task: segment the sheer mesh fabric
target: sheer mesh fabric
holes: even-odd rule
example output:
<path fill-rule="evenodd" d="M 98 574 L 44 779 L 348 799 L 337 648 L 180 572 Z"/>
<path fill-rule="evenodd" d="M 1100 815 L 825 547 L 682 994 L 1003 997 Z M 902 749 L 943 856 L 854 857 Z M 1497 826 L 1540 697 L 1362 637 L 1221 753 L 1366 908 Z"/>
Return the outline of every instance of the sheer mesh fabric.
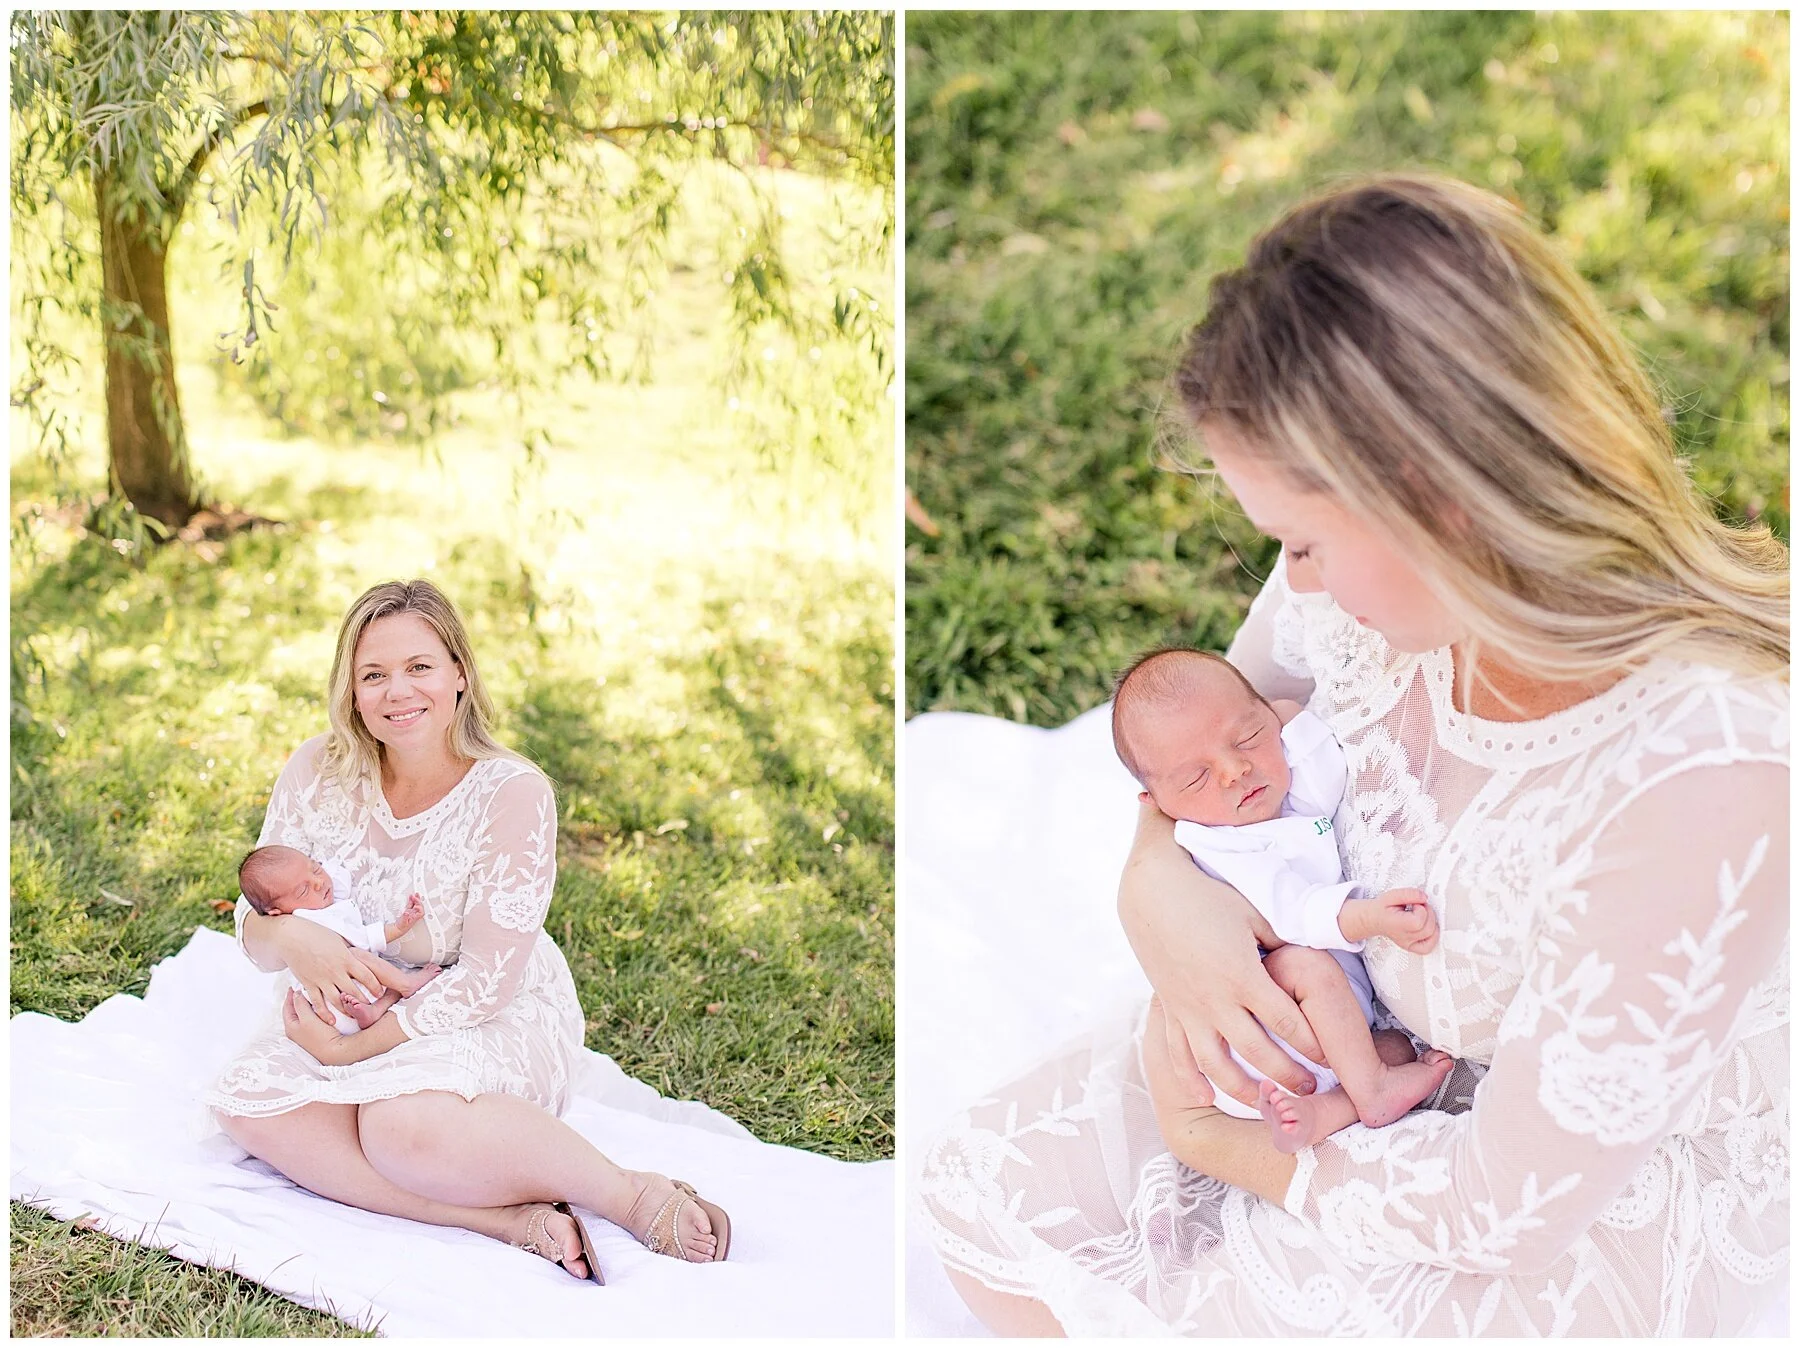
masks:
<path fill-rule="evenodd" d="M 1192 1172 L 1169 1156 L 1158 1135 L 1138 1060 L 1141 1010 L 972 1106 L 930 1144 L 920 1192 L 945 1264 L 997 1290 L 1042 1300 L 1072 1334 L 1713 1335 L 1741 1331 L 1786 1272 L 1788 1095 L 1787 686 L 1667 660 L 1632 675 L 1600 697 L 1533 723 L 1488 722 L 1454 710 L 1450 654 L 1400 655 L 1321 596 L 1292 594 L 1278 570 L 1258 600 L 1230 654 L 1265 695 L 1297 697 L 1330 723 L 1350 758 L 1350 786 L 1335 821 L 1348 878 L 1373 890 L 1416 884 L 1432 897 L 1443 929 L 1438 949 L 1423 958 L 1371 939 L 1363 955 L 1390 1022 L 1462 1060 L 1429 1105 L 1382 1130 L 1355 1125 L 1304 1152 L 1282 1207 Z"/>
<path fill-rule="evenodd" d="M 396 820 L 374 782 L 347 791 L 317 771 L 323 735 L 302 745 L 286 765 L 272 793 L 259 845 L 282 844 L 343 865 L 352 877 L 354 898 L 366 921 L 393 921 L 414 891 L 423 897 L 425 918 L 388 952 L 411 963 L 442 963 L 445 971 L 393 1010 L 410 1039 L 386 1053 L 346 1067 L 323 1066 L 284 1036 L 278 1002 L 255 1037 L 226 1068 L 205 1103 L 230 1115 L 275 1115 L 314 1101 L 360 1103 L 428 1090 L 453 1091 L 467 1098 L 502 1091 L 560 1113 L 568 1101 L 572 1068 L 583 1042 L 584 1022 L 566 960 L 542 927 L 555 879 L 555 810 L 551 786 L 531 765 L 512 759 L 480 760 L 442 801 L 420 814 Z M 249 904 L 240 897 L 237 910 L 239 941 Z"/>

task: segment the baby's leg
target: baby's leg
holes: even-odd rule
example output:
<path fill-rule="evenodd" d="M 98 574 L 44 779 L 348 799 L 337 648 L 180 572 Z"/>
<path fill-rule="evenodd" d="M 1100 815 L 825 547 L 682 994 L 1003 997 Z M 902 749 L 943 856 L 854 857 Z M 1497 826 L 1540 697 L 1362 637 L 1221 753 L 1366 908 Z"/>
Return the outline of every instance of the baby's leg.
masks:
<path fill-rule="evenodd" d="M 429 964 L 417 970 L 404 968 L 385 958 L 378 958 L 376 977 L 383 987 L 401 997 L 410 996 L 442 971 L 439 965 Z"/>
<path fill-rule="evenodd" d="M 417 970 L 405 969 L 384 958 L 377 960 L 379 967 L 376 977 L 385 989 L 379 999 L 370 1004 L 351 992 L 341 998 L 342 1010 L 362 1029 L 367 1029 L 403 997 L 411 995 L 441 972 L 441 967 L 431 963 Z"/>
<path fill-rule="evenodd" d="M 1342 969 L 1329 953 L 1304 947 L 1284 946 L 1270 953 L 1263 963 L 1274 981 L 1293 997 L 1317 1037 L 1327 1062 L 1343 1083 L 1339 1088 L 1309 1097 L 1292 1097 L 1266 1082 L 1261 1093 L 1261 1107 L 1281 1151 L 1297 1151 L 1358 1120 L 1373 1128 L 1392 1123 L 1435 1089 L 1450 1069 L 1450 1056 L 1431 1050 L 1419 1061 L 1411 1061 L 1410 1044 L 1404 1062 L 1390 1063 L 1387 1058 L 1400 1056 L 1392 1042 L 1378 1047 Z"/>

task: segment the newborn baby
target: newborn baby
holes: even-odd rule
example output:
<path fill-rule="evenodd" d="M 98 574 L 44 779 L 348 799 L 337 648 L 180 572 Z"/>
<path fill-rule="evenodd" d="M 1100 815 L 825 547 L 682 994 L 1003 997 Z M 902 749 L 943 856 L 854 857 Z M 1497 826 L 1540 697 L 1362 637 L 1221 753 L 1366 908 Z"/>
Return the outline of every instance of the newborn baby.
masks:
<path fill-rule="evenodd" d="M 1373 990 L 1357 952 L 1367 937 L 1381 935 L 1416 954 L 1436 945 L 1438 925 L 1421 890 L 1400 888 L 1364 898 L 1344 878 L 1331 824 L 1348 776 L 1344 753 L 1323 721 L 1291 701 L 1264 701 L 1230 662 L 1208 652 L 1176 649 L 1150 652 L 1127 669 L 1116 685 L 1112 720 L 1115 751 L 1158 808 L 1176 821 L 1176 837 L 1204 871 L 1234 887 L 1262 913 L 1283 944 L 1264 953 L 1268 975 L 1294 999 L 1327 1057 L 1324 1067 L 1314 1066 L 1282 1039 L 1270 1037 L 1315 1073 L 1319 1086 L 1313 1096 L 1293 1097 L 1234 1053 L 1232 1057 L 1261 1085 L 1258 1111 L 1215 1088 L 1215 1106 L 1236 1117 L 1264 1117 L 1280 1150 L 1293 1153 L 1358 1120 L 1371 1128 L 1390 1124 L 1435 1090 L 1453 1061 L 1435 1049 L 1416 1059 L 1409 1039 L 1395 1030 L 1372 1034 Z"/>
<path fill-rule="evenodd" d="M 239 868 L 240 891 L 256 911 L 265 915 L 294 915 L 338 933 L 350 944 L 378 955 L 417 924 L 424 914 L 422 896 L 411 894 L 399 919 L 390 923 L 365 923 L 351 895 L 353 889 L 347 872 L 334 862 L 318 862 L 297 849 L 274 845 L 255 849 L 245 857 Z M 385 990 L 373 1004 L 347 994 L 339 1007 L 332 1008 L 339 1033 L 351 1033 L 375 1023 L 399 999 L 416 991 L 442 970 L 436 964 L 407 970 L 383 957 L 376 975 Z"/>

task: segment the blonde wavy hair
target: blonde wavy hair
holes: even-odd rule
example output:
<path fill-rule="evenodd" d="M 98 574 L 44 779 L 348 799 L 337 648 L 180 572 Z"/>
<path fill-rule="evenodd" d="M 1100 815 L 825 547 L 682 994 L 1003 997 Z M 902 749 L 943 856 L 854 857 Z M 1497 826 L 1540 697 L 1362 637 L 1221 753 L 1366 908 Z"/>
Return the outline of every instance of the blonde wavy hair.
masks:
<path fill-rule="evenodd" d="M 444 644 L 466 682 L 465 690 L 459 694 L 448 732 L 449 750 L 459 758 L 473 760 L 504 758 L 529 761 L 498 743 L 490 731 L 495 709 L 479 675 L 465 626 L 454 605 L 430 580 L 386 581 L 369 588 L 352 604 L 341 625 L 329 682 L 329 737 L 321 756 L 321 771 L 349 789 L 359 781 L 378 779 L 383 749 L 364 724 L 355 706 L 353 671 L 355 651 L 364 632 L 376 621 L 397 614 L 412 613 L 427 623 Z"/>
<path fill-rule="evenodd" d="M 1323 491 L 1389 533 L 1468 628 L 1475 647 L 1503 651 L 1507 663 L 1545 680 L 1584 681 L 1668 655 L 1757 675 L 1788 675 L 1788 552 L 1766 526 L 1730 527 L 1713 517 L 1682 467 L 1654 390 L 1589 288 L 1517 209 L 1502 198 L 1448 178 L 1388 174 L 1342 187 L 1301 205 L 1253 241 L 1245 265 L 1212 281 L 1207 316 L 1189 335 L 1174 382 L 1190 432 L 1221 428 L 1301 489 Z M 1178 467 L 1204 473 L 1206 465 L 1175 450 Z"/>

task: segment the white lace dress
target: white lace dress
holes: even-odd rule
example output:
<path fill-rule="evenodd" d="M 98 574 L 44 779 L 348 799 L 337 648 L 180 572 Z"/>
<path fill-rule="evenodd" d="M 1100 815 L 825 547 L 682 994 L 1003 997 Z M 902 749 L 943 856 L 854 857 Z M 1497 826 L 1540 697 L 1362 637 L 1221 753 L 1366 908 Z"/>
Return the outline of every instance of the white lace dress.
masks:
<path fill-rule="evenodd" d="M 1042 1300 L 1070 1333 L 1240 1335 L 1725 1335 L 1744 1329 L 1786 1275 L 1788 1234 L 1788 701 L 1786 685 L 1668 661 L 1633 675 L 1597 698 L 1530 724 L 1486 722 L 1453 709 L 1449 653 L 1399 655 L 1321 595 L 1292 594 L 1279 571 L 1253 607 L 1231 655 L 1265 695 L 1297 697 L 1328 722 L 1348 753 L 1352 782 L 1335 820 L 1348 878 L 1373 889 L 1418 885 L 1432 897 L 1443 931 L 1437 950 L 1420 958 L 1373 939 L 1364 953 L 1378 996 L 1405 1029 L 1462 1060 L 1433 1105 L 1381 1130 L 1355 1125 L 1306 1151 L 1280 1207 L 1180 1166 L 1159 1140 L 1138 1061 L 1141 1010 L 969 1108 L 928 1146 L 920 1190 L 933 1241 L 947 1265 L 993 1288 Z"/>
<path fill-rule="evenodd" d="M 402 961 L 442 963 L 445 971 L 393 1010 L 409 1039 L 387 1052 L 348 1066 L 323 1066 L 284 1036 L 278 1002 L 255 1037 L 230 1063 L 202 1102 L 229 1115 L 257 1116 L 281 1113 L 315 1101 L 361 1103 L 429 1090 L 452 1091 L 468 1099 L 487 1092 L 511 1093 L 560 1114 L 569 1100 L 572 1068 L 583 1045 L 584 1020 L 566 961 L 542 927 L 554 885 L 556 818 L 552 788 L 539 771 L 518 759 L 479 760 L 441 802 L 416 815 L 396 820 L 376 783 L 366 782 L 347 792 L 316 769 L 324 735 L 299 747 L 273 789 L 259 845 L 282 844 L 347 868 L 365 921 L 393 921 L 414 891 L 424 899 L 424 919 L 389 950 Z M 237 910 L 239 940 L 249 904 L 240 897 Z"/>

